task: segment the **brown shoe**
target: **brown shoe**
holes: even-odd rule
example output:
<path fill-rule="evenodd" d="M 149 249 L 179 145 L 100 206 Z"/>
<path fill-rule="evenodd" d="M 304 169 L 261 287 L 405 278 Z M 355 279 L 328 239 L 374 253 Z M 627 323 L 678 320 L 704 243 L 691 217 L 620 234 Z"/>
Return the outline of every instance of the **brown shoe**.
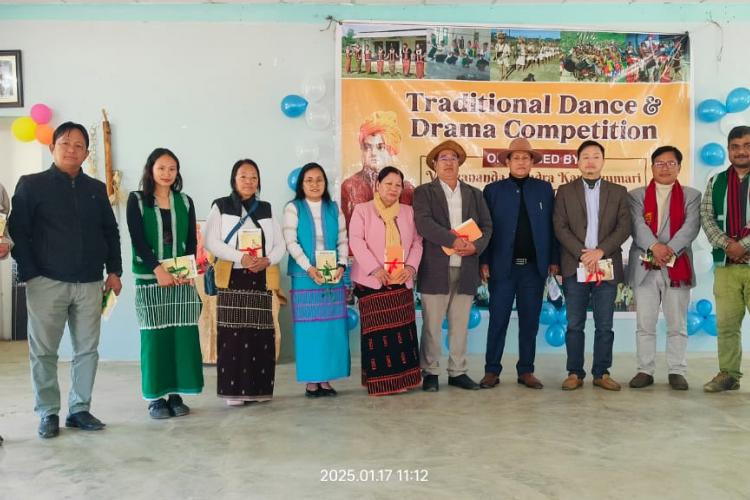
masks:
<path fill-rule="evenodd" d="M 643 388 L 651 385 L 655 382 L 653 376 L 643 372 L 639 372 L 630 380 L 629 385 L 630 388 Z"/>
<path fill-rule="evenodd" d="M 607 374 L 604 374 L 602 377 L 593 379 L 593 383 L 594 385 L 610 391 L 620 391 L 622 386 L 618 383 Z"/>
<path fill-rule="evenodd" d="M 576 374 L 569 374 L 567 378 L 563 382 L 562 386 L 562 390 L 570 391 L 575 390 L 583 386 L 583 379 L 579 378 Z"/>
<path fill-rule="evenodd" d="M 687 381 L 683 375 L 679 374 L 668 374 L 668 380 L 669 384 L 673 390 L 688 390 L 689 386 Z"/>
<path fill-rule="evenodd" d="M 486 373 L 479 383 L 480 388 L 484 389 L 493 388 L 500 383 L 498 374 L 490 373 Z"/>
<path fill-rule="evenodd" d="M 704 385 L 704 391 L 711 393 L 721 392 L 729 390 L 736 390 L 740 388 L 739 380 L 732 377 L 726 372 L 721 371 L 713 379 Z"/>
<path fill-rule="evenodd" d="M 536 389 L 542 389 L 543 385 L 540 380 L 535 377 L 533 373 L 526 373 L 519 375 L 517 380 L 518 384 L 522 384 L 529 388 Z"/>

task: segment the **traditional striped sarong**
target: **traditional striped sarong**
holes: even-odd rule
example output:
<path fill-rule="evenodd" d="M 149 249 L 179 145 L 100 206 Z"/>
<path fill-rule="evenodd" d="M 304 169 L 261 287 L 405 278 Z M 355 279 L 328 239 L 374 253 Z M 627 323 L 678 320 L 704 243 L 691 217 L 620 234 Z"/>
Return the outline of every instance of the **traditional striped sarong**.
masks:
<path fill-rule="evenodd" d="M 295 288 L 301 283 L 309 286 L 309 278 L 292 277 L 291 299 L 295 338 L 296 374 L 297 381 L 309 383 L 324 382 L 349 376 L 351 369 L 349 346 L 349 336 L 346 324 L 346 297 L 345 288 L 340 285 L 326 285 L 316 288 Z"/>
<path fill-rule="evenodd" d="M 218 349 L 217 364 L 217 393 L 220 398 L 248 401 L 262 401 L 271 399 L 273 395 L 275 372 L 275 331 L 272 310 L 272 292 L 266 289 L 266 272 L 253 273 L 245 269 L 232 269 L 228 288 L 218 289 L 217 300 L 217 345 Z"/>
<path fill-rule="evenodd" d="M 155 399 L 172 393 L 197 394 L 202 391 L 203 385 L 202 361 L 197 323 L 200 314 L 201 302 L 193 285 L 182 285 L 170 287 L 160 287 L 155 281 L 136 279 L 135 293 L 137 318 L 140 325 L 142 390 L 145 399 Z"/>
<path fill-rule="evenodd" d="M 386 287 L 377 291 L 357 284 L 355 292 L 359 300 L 361 327 L 361 345 L 362 383 L 367 389 L 369 395 L 384 395 L 402 392 L 419 385 L 422 381 L 419 360 L 418 338 L 415 322 L 415 312 L 413 291 L 403 285 Z"/>

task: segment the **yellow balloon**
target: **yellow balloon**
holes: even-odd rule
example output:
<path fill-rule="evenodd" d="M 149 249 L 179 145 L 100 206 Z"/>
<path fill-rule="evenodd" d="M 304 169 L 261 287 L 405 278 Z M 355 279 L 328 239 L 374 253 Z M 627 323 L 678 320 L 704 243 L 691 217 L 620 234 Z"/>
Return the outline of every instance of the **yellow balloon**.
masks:
<path fill-rule="evenodd" d="M 29 142 L 34 140 L 37 125 L 32 118 L 27 116 L 17 118 L 12 124 L 12 133 L 17 140 L 24 142 Z"/>

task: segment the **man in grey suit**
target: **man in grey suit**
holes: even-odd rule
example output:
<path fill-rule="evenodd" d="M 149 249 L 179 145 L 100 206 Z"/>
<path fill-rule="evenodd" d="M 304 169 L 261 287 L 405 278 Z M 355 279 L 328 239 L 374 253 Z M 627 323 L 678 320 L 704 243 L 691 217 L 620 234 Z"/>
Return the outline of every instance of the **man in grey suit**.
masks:
<path fill-rule="evenodd" d="M 676 390 L 688 390 L 688 384 L 685 378 L 687 341 L 686 315 L 690 297 L 690 289 L 695 286 L 691 245 L 700 230 L 700 211 L 701 193 L 697 190 L 680 184 L 677 178 L 681 167 L 682 153 L 674 146 L 661 146 L 651 154 L 653 180 L 645 187 L 637 188 L 629 193 L 631 214 L 633 222 L 633 240 L 629 256 L 629 281 L 634 290 L 637 307 L 636 332 L 638 372 L 629 383 L 630 388 L 643 388 L 654 383 L 656 340 L 656 325 L 661 304 L 667 324 L 667 342 L 666 353 L 669 385 Z"/>
<path fill-rule="evenodd" d="M 627 192 L 624 187 L 602 179 L 601 174 L 605 162 L 603 146 L 595 141 L 584 141 L 577 150 L 578 166 L 582 176 L 559 187 L 555 200 L 553 223 L 555 234 L 560 244 L 561 264 L 564 291 L 567 303 L 568 328 L 566 334 L 567 366 L 568 376 L 563 383 L 562 390 L 575 390 L 582 386 L 585 373 L 583 368 L 585 340 L 584 330 L 587 314 L 587 306 L 591 303 L 595 326 L 594 345 L 594 355 L 592 371 L 594 385 L 607 390 L 620 391 L 620 385 L 608 375 L 612 360 L 614 303 L 618 284 L 624 281 L 621 246 L 631 234 L 631 220 Z M 612 280 L 602 280 L 600 264 L 601 259 L 611 259 L 614 275 Z M 579 281 L 577 277 L 579 263 L 583 269 L 584 281 Z"/>
<path fill-rule="evenodd" d="M 423 391 L 439 391 L 438 380 L 442 324 L 447 312 L 448 322 L 449 360 L 448 364 L 449 384 L 468 390 L 477 390 L 480 386 L 466 374 L 466 353 L 468 318 L 473 299 L 480 281 L 478 257 L 488 244 L 492 233 L 491 217 L 481 191 L 459 180 L 457 171 L 466 158 L 465 150 L 457 143 L 449 140 L 438 145 L 429 152 L 426 159 L 427 165 L 435 171 L 436 177 L 432 182 L 417 187 L 414 192 L 413 205 L 417 230 L 424 239 L 424 249 L 418 272 L 417 288 L 421 294 L 423 321 L 421 340 L 420 364 L 424 374 Z M 474 220 L 482 233 L 480 238 L 472 242 L 455 232 L 455 228 L 470 218 Z M 452 256 L 445 253 L 442 247 L 455 250 Z"/>

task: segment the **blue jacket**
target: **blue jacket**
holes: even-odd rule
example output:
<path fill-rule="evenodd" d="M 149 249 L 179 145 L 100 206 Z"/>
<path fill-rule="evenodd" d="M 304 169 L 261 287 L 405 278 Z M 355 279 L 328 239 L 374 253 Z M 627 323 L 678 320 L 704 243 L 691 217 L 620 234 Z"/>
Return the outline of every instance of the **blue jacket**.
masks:
<path fill-rule="evenodd" d="M 499 279 L 504 276 L 509 276 L 512 265 L 516 230 L 520 203 L 520 189 L 510 177 L 490 184 L 484 187 L 483 195 L 491 213 L 493 228 L 492 239 L 480 258 L 481 264 L 489 264 L 491 279 Z M 552 219 L 553 215 L 554 193 L 550 183 L 529 176 L 523 185 L 523 193 L 530 224 L 536 252 L 536 267 L 543 278 L 547 276 L 549 264 L 559 264 L 559 246 L 554 234 Z"/>

